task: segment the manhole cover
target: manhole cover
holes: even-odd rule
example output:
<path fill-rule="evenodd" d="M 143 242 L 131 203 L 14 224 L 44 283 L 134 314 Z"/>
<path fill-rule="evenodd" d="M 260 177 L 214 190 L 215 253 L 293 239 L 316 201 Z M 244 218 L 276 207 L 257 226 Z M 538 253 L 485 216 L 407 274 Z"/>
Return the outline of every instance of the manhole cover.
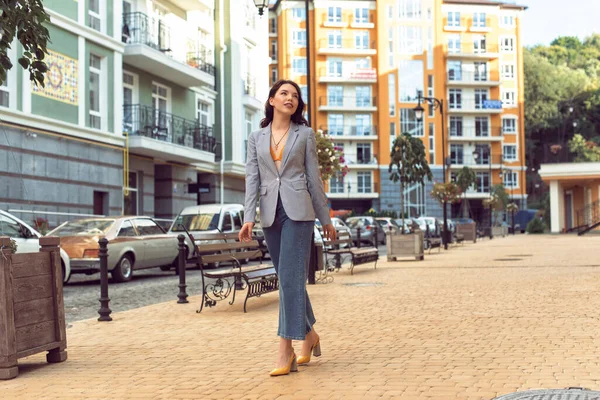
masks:
<path fill-rule="evenodd" d="M 493 260 L 495 261 L 519 261 L 523 259 L 520 258 L 500 258 L 498 259 Z"/>
<path fill-rule="evenodd" d="M 509 394 L 498 397 L 492 400 L 600 400 L 600 392 L 596 391 L 591 391 L 586 389 L 576 388 L 572 389 L 552 389 L 532 390 Z"/>
<path fill-rule="evenodd" d="M 366 282 L 362 283 L 350 283 L 344 284 L 345 286 L 360 287 L 378 286 L 382 286 L 384 284 L 382 283 L 371 283 Z"/>

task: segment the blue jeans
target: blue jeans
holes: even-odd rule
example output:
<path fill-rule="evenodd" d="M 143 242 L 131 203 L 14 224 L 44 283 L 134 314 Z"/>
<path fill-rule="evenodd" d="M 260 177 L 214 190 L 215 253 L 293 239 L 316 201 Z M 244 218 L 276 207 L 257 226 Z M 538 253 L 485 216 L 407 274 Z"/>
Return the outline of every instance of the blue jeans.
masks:
<path fill-rule="evenodd" d="M 306 289 L 306 285 L 312 236 L 314 228 L 314 221 L 293 221 L 287 215 L 279 197 L 274 223 L 269 228 L 263 228 L 265 238 L 269 252 L 278 276 L 279 284 L 279 321 L 278 336 L 287 339 L 304 340 L 307 333 L 311 332 L 312 326 L 316 321 Z"/>

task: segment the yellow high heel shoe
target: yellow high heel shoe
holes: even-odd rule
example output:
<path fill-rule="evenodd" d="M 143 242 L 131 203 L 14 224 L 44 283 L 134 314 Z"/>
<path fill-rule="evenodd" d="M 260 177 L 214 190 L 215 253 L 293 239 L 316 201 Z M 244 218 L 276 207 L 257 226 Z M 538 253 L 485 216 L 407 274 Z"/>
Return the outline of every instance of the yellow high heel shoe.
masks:
<path fill-rule="evenodd" d="M 321 357 L 320 339 L 315 343 L 314 343 L 308 356 L 302 356 L 298 357 L 297 362 L 298 365 L 301 365 L 309 363 L 311 359 L 311 354 L 316 357 Z"/>
<path fill-rule="evenodd" d="M 297 372 L 298 370 L 297 364 L 296 357 L 295 353 L 292 353 L 289 362 L 285 367 L 273 369 L 270 373 L 270 376 L 277 376 L 286 375 L 290 373 L 291 372 Z"/>

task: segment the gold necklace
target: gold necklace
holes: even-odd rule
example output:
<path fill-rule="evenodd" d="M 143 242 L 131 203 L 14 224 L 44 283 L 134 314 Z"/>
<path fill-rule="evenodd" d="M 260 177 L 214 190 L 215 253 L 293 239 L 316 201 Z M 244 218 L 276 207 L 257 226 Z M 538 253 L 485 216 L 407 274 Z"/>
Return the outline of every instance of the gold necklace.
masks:
<path fill-rule="evenodd" d="M 281 142 L 286 135 L 287 135 L 289 131 L 289 126 L 288 129 L 282 136 L 276 144 L 272 131 L 272 129 L 271 127 L 270 134 L 271 132 L 271 137 L 272 141 L 275 146 L 275 150 L 278 150 L 278 147 Z"/>

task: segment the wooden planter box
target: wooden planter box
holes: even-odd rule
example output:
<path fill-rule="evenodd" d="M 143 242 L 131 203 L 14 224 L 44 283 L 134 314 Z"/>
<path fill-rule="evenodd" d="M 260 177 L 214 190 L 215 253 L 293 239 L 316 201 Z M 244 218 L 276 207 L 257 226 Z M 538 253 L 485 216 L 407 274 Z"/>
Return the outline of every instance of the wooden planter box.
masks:
<path fill-rule="evenodd" d="M 456 227 L 456 233 L 461 234 L 464 236 L 464 240 L 467 241 L 471 241 L 472 239 L 473 243 L 475 243 L 477 238 L 476 229 L 476 224 L 472 223 L 468 224 L 457 224 Z"/>
<path fill-rule="evenodd" d="M 492 228 L 492 236 L 497 237 L 505 237 L 508 233 L 508 228 L 503 226 L 497 226 Z"/>
<path fill-rule="evenodd" d="M 67 360 L 64 305 L 63 300 L 62 277 L 58 237 L 40 237 L 41 250 L 37 253 L 12 254 L 8 249 L 9 237 L 0 237 L 0 244 L 3 250 L 0 256 L 0 380 L 12 379 L 18 375 L 18 359 L 48 350 L 46 358 L 49 363 L 61 362 Z"/>
<path fill-rule="evenodd" d="M 413 257 L 417 260 L 424 260 L 424 252 L 423 241 L 424 235 L 422 231 L 418 230 L 411 234 L 403 234 L 387 231 L 386 233 L 387 261 L 395 261 L 399 258 L 409 257 Z"/>

